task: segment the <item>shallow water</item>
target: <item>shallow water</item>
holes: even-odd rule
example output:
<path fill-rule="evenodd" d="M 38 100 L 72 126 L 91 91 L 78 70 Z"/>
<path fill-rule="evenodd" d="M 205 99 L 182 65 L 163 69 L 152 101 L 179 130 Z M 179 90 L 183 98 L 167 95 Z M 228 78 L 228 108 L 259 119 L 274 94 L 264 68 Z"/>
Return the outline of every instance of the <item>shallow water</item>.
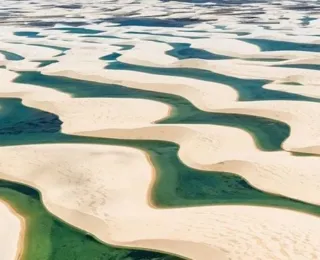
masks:
<path fill-rule="evenodd" d="M 31 31 L 16 31 L 18 32 L 14 32 L 14 35 L 23 37 L 32 38 L 45 38 L 46 36 L 39 35 L 38 36 L 39 32 Z"/>
<path fill-rule="evenodd" d="M 270 83 L 271 81 L 266 80 L 252 79 L 242 79 L 217 73 L 206 70 L 197 69 L 191 68 L 171 68 L 149 67 L 145 66 L 135 65 L 124 63 L 118 61 L 110 64 L 106 67 L 107 69 L 120 70 L 127 70 L 143 72 L 160 75 L 179 76 L 187 78 L 192 78 L 212 82 L 224 84 L 229 86 L 233 88 L 238 92 L 239 96 L 239 101 L 246 101 L 269 100 L 294 100 L 315 102 L 319 102 L 320 99 L 307 97 L 301 95 L 289 93 L 273 90 L 264 89 L 263 85 Z"/>
<path fill-rule="evenodd" d="M 175 49 L 166 52 L 166 54 L 170 55 L 179 59 L 179 60 L 188 59 L 192 59 L 192 58 L 196 59 L 213 60 L 232 59 L 232 57 L 223 55 L 215 54 L 212 53 L 204 50 L 195 48 L 190 48 L 191 44 L 181 43 L 171 43 L 173 44 L 169 44 Z"/>
<path fill-rule="evenodd" d="M 86 34 L 90 35 L 91 34 L 96 34 L 104 32 L 100 30 L 89 29 L 80 27 L 60 27 L 58 28 L 51 28 L 46 30 L 56 30 L 65 31 L 66 33 L 79 34 Z"/>
<path fill-rule="evenodd" d="M 6 59 L 6 60 L 13 61 L 18 61 L 26 59 L 20 55 L 17 54 L 12 52 L 1 50 L 0 49 L 0 53 L 4 55 Z"/>
<path fill-rule="evenodd" d="M 86 260 L 90 259 L 101 260 L 148 260 L 176 260 L 181 258 L 160 253 L 142 250 L 118 248 L 97 242 L 92 236 L 67 225 L 49 213 L 42 204 L 39 194 L 35 189 L 16 183 L 0 180 L 0 198 L 9 203 L 25 219 L 26 229 L 24 248 L 21 260 Z"/>
<path fill-rule="evenodd" d="M 129 98 L 142 98 L 149 99 L 166 103 L 173 107 L 173 112 L 170 117 L 160 121 L 158 123 L 163 124 L 167 123 L 200 124 L 211 124 L 237 127 L 245 130 L 252 134 L 255 139 L 258 146 L 263 150 L 272 151 L 281 150 L 281 144 L 289 135 L 290 130 L 288 126 L 281 122 L 265 118 L 246 115 L 242 115 L 218 113 L 212 113 L 199 110 L 189 101 L 179 96 L 168 94 L 129 88 L 118 85 L 105 84 L 93 82 L 77 80 L 63 77 L 52 76 L 48 76 L 35 72 L 23 72 L 14 82 L 30 84 L 52 88 L 66 93 L 71 94 L 75 97 L 96 97 Z"/>
<path fill-rule="evenodd" d="M 1 115 L 1 121 L 7 122 L 11 127 L 6 127 L 0 130 L 0 137 L 6 137 L 0 139 L 0 145 L 4 146 L 22 144 L 59 143 L 83 143 L 117 145 L 134 147 L 146 151 L 150 156 L 151 160 L 157 171 L 157 180 L 152 190 L 152 199 L 155 205 L 159 207 L 174 207 L 204 205 L 227 204 L 268 205 L 272 206 L 290 208 L 316 214 L 320 214 L 320 207 L 297 201 L 280 196 L 266 193 L 258 190 L 249 185 L 243 178 L 231 173 L 212 172 L 193 169 L 188 167 L 181 162 L 177 155 L 179 147 L 173 143 L 164 141 L 99 138 L 75 136 L 60 133 L 60 127 L 62 123 L 56 115 L 32 108 L 29 108 L 22 105 L 20 99 L 1 99 L 0 106 L 6 108 L 5 113 Z M 32 118 L 34 123 L 30 122 L 29 118 Z"/>
<path fill-rule="evenodd" d="M 280 67 L 297 68 L 303 69 L 316 70 L 320 70 L 320 64 L 284 64 L 282 65 L 273 65 L 276 67 Z"/>
<path fill-rule="evenodd" d="M 248 39 L 242 38 L 238 40 L 240 40 L 256 45 L 260 47 L 261 51 L 301 51 L 316 52 L 320 52 L 320 44 L 303 43 L 299 43 L 282 41 L 263 39 Z"/>

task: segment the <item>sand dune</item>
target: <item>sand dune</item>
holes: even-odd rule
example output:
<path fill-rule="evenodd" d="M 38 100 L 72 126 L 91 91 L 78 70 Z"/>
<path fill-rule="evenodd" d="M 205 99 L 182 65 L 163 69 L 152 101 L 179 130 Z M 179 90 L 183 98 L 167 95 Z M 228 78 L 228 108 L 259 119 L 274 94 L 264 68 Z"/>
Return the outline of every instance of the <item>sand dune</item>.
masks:
<path fill-rule="evenodd" d="M 136 43 L 135 47 L 130 50 L 123 53 L 118 59 L 120 61 L 125 61 L 129 60 L 133 63 L 130 64 L 138 64 L 146 66 L 153 66 L 155 65 L 161 67 L 165 67 L 169 64 L 171 64 L 178 61 L 178 59 L 165 53 L 173 48 L 169 44 L 164 43 L 149 41 L 144 41 L 146 42 Z M 146 49 L 152 49 L 152 55 L 148 52 L 146 52 Z M 156 64 L 154 61 L 152 60 L 156 60 Z"/>
<path fill-rule="evenodd" d="M 49 48 L 44 48 L 39 46 L 29 45 L 24 45 L 12 43 L 1 42 L 1 50 L 12 52 L 21 56 L 29 60 L 46 60 L 50 59 L 59 54 L 60 54 L 61 51 Z"/>
<path fill-rule="evenodd" d="M 282 121 L 286 123 L 290 126 L 290 135 L 284 142 L 282 145 L 283 149 L 290 151 L 302 152 L 320 154 L 320 137 L 319 120 L 320 116 L 319 103 L 300 101 L 253 101 L 249 102 L 238 102 L 221 109 L 217 109 L 216 111 L 224 113 L 230 113 L 251 115 L 260 116 Z"/>
<path fill-rule="evenodd" d="M 127 138 L 131 139 L 160 140 L 175 142 L 180 145 L 179 155 L 180 159 L 187 165 L 193 168 L 210 171 L 232 172 L 241 176 L 247 180 L 254 186 L 261 190 L 320 205 L 319 195 L 320 187 L 320 178 L 317 173 L 320 169 L 320 158 L 311 156 L 309 157 L 293 156 L 290 152 L 264 152 L 259 150 L 256 146 L 252 137 L 246 132 L 237 128 L 209 125 L 167 125 L 163 126 L 152 126 L 135 129 L 101 129 L 94 131 L 84 132 L 72 132 L 71 134 L 100 137 L 109 137 L 122 139 Z M 62 128 L 63 132 L 70 133 L 67 129 Z M 312 167 L 312 171 L 308 170 Z"/>
<path fill-rule="evenodd" d="M 127 70 L 102 70 L 88 71 L 71 69 L 67 64 L 59 63 L 43 69 L 42 73 L 46 75 L 57 75 L 72 78 L 111 84 L 119 84 L 126 87 L 153 91 L 172 94 L 181 96 L 191 101 L 196 106 L 203 110 L 228 102 L 237 100 L 238 94 L 233 88 L 227 85 L 213 82 L 210 82 L 182 77 L 169 76 L 163 75 L 157 75 L 149 73 L 138 72 Z"/>
<path fill-rule="evenodd" d="M 283 143 L 283 148 L 290 151 L 310 152 L 320 154 L 318 118 L 319 104 L 315 103 L 298 101 L 263 101 L 235 102 L 236 98 L 236 93 L 232 88 L 225 85 L 183 78 L 166 76 L 162 76 L 130 71 L 115 71 L 109 70 L 100 74 L 92 75 L 70 71 L 59 70 L 58 67 L 55 69 L 45 70 L 45 74 L 61 75 L 70 77 L 96 81 L 100 82 L 117 83 L 125 86 L 162 92 L 176 94 L 184 97 L 188 99 L 201 109 L 208 111 L 253 115 L 260 116 L 282 121 L 288 124 L 291 128 L 291 132 L 289 138 Z M 254 66 L 235 66 L 232 74 L 244 73 L 242 77 L 267 78 L 271 77 L 275 80 L 285 80 L 291 82 L 301 82 L 307 84 L 318 84 L 319 76 L 316 71 L 287 68 L 281 68 L 282 74 L 277 75 L 273 69 L 279 69 L 274 67 L 269 73 L 264 72 L 265 67 Z M 231 74 L 231 69 L 227 66 L 217 66 L 220 72 L 228 71 L 227 74 Z M 295 76 L 294 71 L 301 74 Z M 242 69 L 236 73 L 238 67 Z M 194 85 L 197 81 L 200 85 Z M 304 89 L 303 93 L 309 91 Z M 249 69 L 245 72 L 246 67 Z M 134 81 L 130 80 L 134 77 Z M 215 86 L 214 88 L 209 86 Z"/>
<path fill-rule="evenodd" d="M 280 81 L 278 82 L 276 81 L 269 84 L 264 85 L 263 88 L 271 90 L 281 91 L 284 92 L 297 94 L 302 95 L 308 97 L 320 98 L 320 90 L 319 85 L 309 85 L 311 84 L 305 85 L 298 85 L 286 82 L 282 82 Z"/>
<path fill-rule="evenodd" d="M 1 160 L 0 165 L 1 177 L 29 184 L 41 190 L 46 207 L 54 214 L 72 224 L 92 233 L 97 237 L 106 242 L 118 245 L 140 247 L 168 251 L 194 259 L 208 259 L 208 255 L 214 259 L 293 259 L 297 257 L 309 259 L 319 259 L 319 246 L 320 218 L 313 216 L 288 210 L 263 207 L 235 206 L 215 206 L 192 208 L 166 209 L 155 209 L 149 206 L 147 199 L 149 186 L 152 181 L 153 171 L 146 157 L 141 151 L 131 148 L 100 145 L 68 144 L 53 144 L 51 145 L 37 145 L 6 147 L 0 149 Z"/>
<path fill-rule="evenodd" d="M 24 232 L 23 221 L 19 215 L 10 207 L 10 205 L 5 202 L 0 200 L 0 240 L 1 242 L 0 247 L 1 255 L 1 259 L 6 260 L 14 260 L 18 259 L 22 245 L 23 241 L 23 236 L 22 232 Z"/>
<path fill-rule="evenodd" d="M 61 120 L 64 121 L 63 127 L 66 129 L 82 129 L 87 131 L 96 130 L 96 127 L 101 128 L 107 127 L 111 124 L 125 128 L 126 125 L 138 127 L 164 118 L 169 115 L 171 109 L 168 105 L 155 101 L 144 99 L 121 98 L 117 99 L 111 98 L 71 98 L 70 95 L 48 88 L 25 84 L 21 84 L 12 82 L 18 75 L 14 72 L 0 69 L 0 75 L 4 84 L 0 84 L 0 97 L 4 97 L 21 98 L 24 105 L 31 107 L 58 114 Z"/>
<path fill-rule="evenodd" d="M 156 139 L 173 141 L 181 145 L 180 156 L 187 165 L 200 169 L 233 172 L 242 176 L 259 189 L 317 204 L 320 203 L 318 199 L 319 182 L 313 172 L 306 171 L 311 164 L 316 169 L 319 165 L 318 158 L 296 157 L 285 152 L 273 153 L 264 153 L 256 148 L 250 135 L 236 128 L 213 126 L 173 126 L 165 127 L 159 126 L 146 129 L 131 130 L 126 132 L 120 129 L 132 129 L 146 126 L 152 122 L 159 120 L 167 116 L 170 110 L 167 105 L 154 101 L 135 99 L 87 98 L 70 98 L 56 91 L 57 98 L 49 92 L 52 98 L 45 101 L 44 91 L 52 91 L 49 89 L 38 87 L 29 87 L 33 94 L 25 95 L 26 89 L 16 89 L 25 94 L 13 93 L 4 96 L 22 97 L 24 104 L 57 114 L 63 122 L 62 131 L 69 134 L 78 134 L 98 136 L 144 139 Z M 319 132 L 316 117 L 319 104 L 307 102 L 283 101 L 238 102 L 226 108 L 222 107 L 218 112 L 258 115 L 268 117 L 288 123 L 291 127 L 291 136 L 283 143 L 283 148 L 289 151 L 297 151 L 318 153 L 317 138 Z M 13 73 L 7 73 L 8 80 L 16 75 Z M 12 83 L 17 87 L 26 87 L 25 85 Z M 281 163 L 277 162 L 279 157 L 282 157 Z M 198 149 L 199 153 L 194 153 L 194 149 Z M 111 131 L 107 129 L 119 129 L 116 131 Z M 303 186 L 309 191 L 304 192 Z M 244 144 L 238 140 L 245 140 Z M 250 151 L 248 144 L 252 144 Z M 229 144 L 227 140 L 233 140 Z M 302 132 L 305 136 L 301 138 Z M 314 111 L 311 115 L 309 111 Z"/>
<path fill-rule="evenodd" d="M 164 118 L 170 114 L 170 107 L 165 104 L 147 99 L 125 98 L 73 98 L 57 101 L 35 101 L 37 102 L 29 101 L 27 103 L 28 105 L 34 107 L 59 115 L 59 117 L 63 122 L 63 129 L 68 132 L 79 131 L 88 131 L 115 126 L 122 128 L 129 128 L 143 126 L 150 123 Z"/>

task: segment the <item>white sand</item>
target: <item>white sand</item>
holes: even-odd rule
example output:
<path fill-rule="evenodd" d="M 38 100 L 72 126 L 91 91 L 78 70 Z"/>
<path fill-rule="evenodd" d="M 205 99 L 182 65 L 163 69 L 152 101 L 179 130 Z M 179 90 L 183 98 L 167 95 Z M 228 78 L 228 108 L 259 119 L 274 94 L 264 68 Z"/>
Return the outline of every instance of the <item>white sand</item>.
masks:
<path fill-rule="evenodd" d="M 0 86 L 0 97 L 6 97 L 21 98 L 24 105 L 57 114 L 64 123 L 62 128 L 67 129 L 81 131 L 89 131 L 108 127 L 111 123 L 113 126 L 124 127 L 127 125 L 131 127 L 144 125 L 167 117 L 171 109 L 167 104 L 145 99 L 121 98 L 73 98 L 69 95 L 49 88 L 25 84 L 21 84 L 12 82 L 18 75 L 14 72 L 0 69 L 0 76 L 3 82 Z"/>
<path fill-rule="evenodd" d="M 288 152 L 264 152 L 259 150 L 256 146 L 252 137 L 246 132 L 237 128 L 209 125 L 179 125 L 151 126 L 142 128 L 126 130 L 117 128 L 110 124 L 113 129 L 97 129 L 96 131 L 84 132 L 68 132 L 69 129 L 62 127 L 62 131 L 68 133 L 87 136 L 120 138 L 161 140 L 174 142 L 180 145 L 179 156 L 183 163 L 194 168 L 209 171 L 231 172 L 241 176 L 254 186 L 261 190 L 320 205 L 320 177 L 317 173 L 320 169 L 320 158 L 315 156 L 304 157 L 298 156 L 294 156 Z"/>
<path fill-rule="evenodd" d="M 264 85 L 263 88 L 266 89 L 279 91 L 301 95 L 308 97 L 320 98 L 320 89 L 318 85 L 314 85 L 308 84 L 310 85 L 300 85 L 290 84 L 290 82 L 285 83 L 287 84 L 282 84 L 285 82 L 276 82 L 276 81 L 269 84 Z"/>
<path fill-rule="evenodd" d="M 167 51 L 174 49 L 169 45 L 164 43 L 148 41 L 147 41 L 136 44 L 134 48 L 126 52 L 117 59 L 120 61 L 125 61 L 130 60 L 132 64 L 138 64 L 146 66 L 151 66 L 155 65 L 160 67 L 167 66 L 167 65 L 178 61 L 178 59 L 165 53 Z M 150 50 L 151 48 L 152 52 L 147 51 L 145 50 Z M 156 63 L 152 61 L 156 59 Z"/>
<path fill-rule="evenodd" d="M 260 51 L 259 47 L 252 44 L 235 39 L 231 39 L 217 38 L 216 37 L 211 39 L 206 40 L 202 39 L 198 39 L 194 40 L 191 46 L 191 47 L 196 48 L 203 49 L 212 53 L 224 55 L 234 57 L 240 57 L 244 55 L 253 54 L 260 52 Z"/>
<path fill-rule="evenodd" d="M 0 167 L 1 177 L 27 183 L 41 190 L 44 202 L 49 210 L 54 214 L 68 222 L 92 233 L 100 239 L 109 243 L 126 246 L 133 246 L 168 251 L 194 259 L 208 259 L 208 256 L 217 259 L 292 259 L 298 257 L 302 259 L 316 259 L 320 257 L 319 249 L 320 243 L 318 237 L 320 230 L 320 218 L 288 210 L 260 207 L 238 206 L 213 206 L 207 207 L 171 209 L 154 209 L 149 206 L 146 199 L 152 178 L 152 169 L 147 159 L 143 153 L 131 148 L 111 146 L 76 144 L 55 144 L 53 145 L 40 145 L 5 147 L 0 149 L 1 160 Z"/>
<path fill-rule="evenodd" d="M 290 151 L 302 152 L 320 154 L 320 126 L 319 122 L 320 118 L 320 104 L 318 103 L 302 101 L 253 101 L 249 102 L 239 102 L 229 105 L 224 108 L 217 109 L 214 111 L 225 113 L 230 113 L 251 115 L 265 117 L 284 122 L 290 126 L 290 134 L 288 139 L 286 139 L 282 145 L 283 149 Z"/>
<path fill-rule="evenodd" d="M 44 101 L 28 102 L 28 105 L 59 115 L 60 120 L 64 122 L 62 127 L 66 132 L 81 131 L 89 131 L 111 127 L 127 128 L 143 126 L 150 123 L 160 120 L 168 116 L 170 109 L 168 105 L 158 102 L 146 99 L 124 98 L 74 98 L 57 101 L 52 101 L 48 102 Z"/>
<path fill-rule="evenodd" d="M 1 42 L 1 50 L 12 52 L 21 56 L 28 60 L 46 60 L 51 59 L 56 55 L 60 54 L 61 51 L 49 48 L 45 48 L 37 46 L 29 45 L 25 45 L 10 43 Z"/>
<path fill-rule="evenodd" d="M 237 100 L 238 96 L 237 92 L 234 89 L 227 85 L 195 79 L 180 77 L 161 75 L 157 75 L 149 73 L 138 72 L 126 70 L 103 70 L 85 71 L 83 66 L 82 70 L 74 69 L 70 69 L 69 65 L 62 63 L 58 63 L 55 67 L 55 63 L 49 67 L 43 69 L 41 73 L 48 75 L 58 75 L 78 79 L 98 82 L 110 84 L 119 84 L 126 87 L 153 91 L 172 94 L 181 96 L 191 101 L 196 106 L 201 109 L 207 109 L 207 107 L 213 107 L 231 101 Z"/>
<path fill-rule="evenodd" d="M 6 260 L 14 260 L 19 259 L 20 250 L 22 249 L 23 235 L 22 232 L 24 232 L 23 228 L 24 229 L 21 217 L 11 208 L 9 204 L 1 200 L 0 201 L 0 242 L 1 240 L 0 249 L 1 259 Z"/>

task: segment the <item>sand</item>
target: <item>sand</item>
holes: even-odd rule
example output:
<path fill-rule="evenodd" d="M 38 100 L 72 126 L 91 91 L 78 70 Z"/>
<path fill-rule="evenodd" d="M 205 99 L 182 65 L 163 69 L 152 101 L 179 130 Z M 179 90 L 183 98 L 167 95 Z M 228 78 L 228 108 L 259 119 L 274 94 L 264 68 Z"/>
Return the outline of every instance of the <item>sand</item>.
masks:
<path fill-rule="evenodd" d="M 45 48 L 38 46 L 28 45 L 24 45 L 12 43 L 1 42 L 1 50 L 12 52 L 21 56 L 28 60 L 46 60 L 51 59 L 55 56 L 61 53 L 61 51 L 52 49 L 50 48 Z"/>
<path fill-rule="evenodd" d="M 21 216 L 18 215 L 14 210 L 7 202 L 0 200 L 0 238 L 1 242 L 0 247 L 1 255 L 1 259 L 6 260 L 17 260 L 22 252 L 24 232 L 24 222 Z"/>
<path fill-rule="evenodd" d="M 122 129 L 111 126 L 114 129 L 100 129 L 95 131 L 85 132 L 69 132 L 62 127 L 62 131 L 71 134 L 87 136 L 138 139 L 149 140 L 147 139 L 170 141 L 179 144 L 180 149 L 178 154 L 183 163 L 193 168 L 208 171 L 232 172 L 245 178 L 250 184 L 263 191 L 282 195 L 291 198 L 311 203 L 320 205 L 319 194 L 320 178 L 317 173 L 320 169 L 320 158 L 316 156 L 293 156 L 291 153 L 283 151 L 275 152 L 264 152 L 258 149 L 250 134 L 240 129 L 230 127 L 210 125 L 184 125 L 174 124 L 176 125 L 152 126 L 134 129 Z M 312 167 L 312 171 L 308 170 Z"/>
<path fill-rule="evenodd" d="M 62 63 L 58 63 L 57 67 L 55 64 L 43 69 L 42 73 L 46 75 L 58 75 L 78 79 L 110 84 L 118 84 L 126 87 L 138 89 L 148 90 L 182 96 L 187 99 L 199 108 L 204 110 L 230 101 L 237 101 L 238 95 L 236 91 L 228 85 L 200 80 L 181 77 L 170 76 L 124 70 L 102 70 L 88 71 L 73 69 L 71 70 L 69 65 Z"/>
<path fill-rule="evenodd" d="M 123 52 L 125 53 L 118 58 L 119 61 L 123 61 L 130 60 L 134 64 L 139 64 L 145 66 L 153 66 L 155 63 L 153 60 L 156 60 L 156 65 L 160 67 L 167 66 L 167 65 L 178 61 L 178 59 L 165 53 L 165 52 L 173 49 L 171 46 L 165 43 L 155 42 L 150 41 L 141 42 L 136 44 L 134 48 L 129 51 Z M 152 55 L 148 52 L 145 51 L 152 48 Z"/>
<path fill-rule="evenodd" d="M 29 102 L 28 105 L 32 106 L 51 113 L 57 114 L 63 123 L 63 128 L 66 132 L 81 131 L 89 131 L 111 127 L 128 128 L 143 126 L 150 123 L 160 120 L 168 116 L 170 112 L 170 108 L 168 105 L 158 102 L 146 99 L 126 98 L 74 98 L 57 101 L 53 101 Z"/>
<path fill-rule="evenodd" d="M 104 66 L 113 61 L 102 61 L 100 57 L 117 52 L 122 54 L 119 60 L 128 63 L 147 66 L 200 68 L 227 75 L 250 79 L 264 79 L 275 81 L 262 87 L 318 98 L 319 72 L 309 70 L 271 67 L 277 65 L 299 62 L 316 64 L 320 56 L 316 53 L 293 51 L 261 52 L 258 46 L 240 41 L 233 31 L 251 32 L 251 37 L 313 43 L 320 42 L 316 36 L 318 23 L 314 21 L 310 26 L 300 26 L 302 14 L 292 10 L 265 4 L 242 6 L 237 11 L 184 3 L 161 3 L 154 1 L 132 6 L 128 0 L 106 6 L 113 11 L 100 10 L 94 2 L 90 5 L 83 3 L 80 17 L 78 9 L 51 8 L 49 21 L 84 21 L 91 24 L 83 28 L 105 30 L 101 35 L 113 35 L 119 38 L 90 38 L 58 31 L 39 30 L 44 39 L 35 39 L 11 35 L 13 28 L 4 27 L 0 33 L 1 49 L 14 52 L 24 57 L 24 61 L 8 61 L 0 56 L 0 65 L 6 65 L 9 70 L 37 70 L 49 75 L 57 75 L 112 84 L 120 84 L 130 88 L 150 90 L 182 96 L 199 108 L 206 111 L 264 116 L 285 122 L 291 127 L 290 137 L 282 144 L 284 151 L 266 152 L 259 150 L 249 134 L 237 128 L 200 125 L 195 126 L 181 125 L 156 126 L 152 124 L 170 114 L 170 107 L 159 102 L 139 99 L 74 98 L 67 94 L 50 89 L 11 82 L 18 74 L 0 69 L 0 97 L 20 97 L 24 105 L 37 108 L 57 114 L 63 122 L 62 131 L 68 134 L 107 137 L 170 140 L 180 145 L 179 156 L 182 162 L 196 169 L 232 172 L 242 176 L 251 184 L 259 189 L 319 205 L 319 157 L 313 156 L 301 157 L 293 156 L 288 150 L 320 154 L 319 107 L 318 103 L 290 101 L 267 101 L 237 102 L 238 94 L 231 86 L 187 78 L 128 71 L 105 70 Z M 320 218 L 288 210 L 265 207 L 233 206 L 214 206 L 166 209 L 157 209 L 150 203 L 150 191 L 156 173 L 144 152 L 131 148 L 100 145 L 66 144 L 51 144 L 8 147 L 0 147 L 0 176 L 6 179 L 18 181 L 33 186 L 42 192 L 45 205 L 54 214 L 66 221 L 93 234 L 103 241 L 116 245 L 153 249 L 170 252 L 193 259 L 275 259 L 320 259 L 319 244 Z M 196 17 L 211 21 L 179 28 L 124 26 L 103 22 L 98 25 L 93 24 L 98 18 L 112 18 L 112 12 L 129 17 L 189 18 Z M 180 61 L 166 54 L 171 48 L 168 44 L 148 41 L 157 39 L 168 42 L 186 42 L 192 47 L 240 59 L 207 61 L 194 59 Z M 37 16 L 47 16 L 48 12 L 37 3 L 33 6 L 17 2 L 16 7 L 24 9 L 20 19 L 27 23 Z M 258 6 L 264 15 L 257 15 L 260 22 L 265 21 L 270 30 L 261 26 L 254 20 L 246 24 L 244 17 Z M 54 57 L 62 51 L 27 44 L 40 43 L 71 48 L 64 56 Z M 285 58 L 286 62 L 273 62 L 241 60 L 245 58 Z M 57 59 L 58 63 L 42 68 L 36 68 L 39 64 L 33 60 Z M 156 32 L 174 36 L 166 36 L 128 34 L 128 32 Z M 134 45 L 133 49 L 125 51 L 115 44 Z M 205 40 L 187 37 L 202 35 L 209 38 Z M 281 82 L 297 82 L 304 85 L 285 85 Z M 218 29 L 219 25 L 227 25 L 226 29 Z M 14 44 L 9 41 L 16 41 L 24 44 Z M 293 5 L 291 1 L 282 5 Z M 56 27 L 67 26 L 56 23 Z M 32 11 L 36 5 L 37 13 Z"/>
<path fill-rule="evenodd" d="M 290 126 L 291 130 L 290 136 L 283 145 L 284 149 L 290 151 L 309 152 L 319 154 L 319 123 L 318 119 L 319 104 L 315 103 L 298 101 L 263 101 L 235 102 L 237 98 L 237 93 L 230 87 L 226 85 L 190 79 L 176 77 L 155 75 L 144 73 L 128 71 L 114 71 L 110 70 L 103 72 L 89 75 L 83 72 L 64 71 L 57 66 L 44 71 L 45 74 L 59 75 L 101 82 L 121 84 L 125 86 L 143 89 L 152 90 L 180 95 L 188 99 L 199 108 L 207 111 L 255 115 L 282 121 L 286 123 Z M 263 66 L 245 66 L 235 65 L 228 67 L 226 61 L 224 65 L 215 67 L 218 72 L 235 76 L 243 72 L 243 78 L 264 78 L 262 79 L 284 80 L 288 82 L 298 82 L 312 86 L 318 85 L 319 77 L 317 71 L 288 68 L 275 68 Z M 311 92 L 304 88 L 303 93 Z M 266 68 L 271 69 L 266 71 Z"/>
<path fill-rule="evenodd" d="M 283 82 L 279 81 L 279 82 L 276 81 L 269 84 L 264 85 L 263 88 L 271 90 L 273 90 L 302 95 L 307 97 L 320 98 L 320 89 L 318 85 L 310 85 L 312 84 L 306 85 L 300 85 L 292 84 L 287 82 Z"/>
<path fill-rule="evenodd" d="M 320 154 L 320 137 L 319 120 L 320 116 L 319 111 L 319 103 L 302 101 L 252 101 L 250 102 L 238 102 L 228 106 L 228 107 L 218 109 L 214 111 L 225 113 L 230 113 L 251 115 L 265 117 L 284 122 L 290 126 L 290 136 L 283 142 L 282 147 L 285 150 L 290 151 Z"/>
<path fill-rule="evenodd" d="M 16 83 L 12 82 L 18 75 L 14 72 L 0 69 L 0 75 L 3 82 L 0 86 L 0 97 L 4 97 L 21 98 L 24 105 L 57 114 L 64 123 L 63 126 L 64 129 L 75 129 L 88 131 L 92 130 L 96 130 L 96 127 L 101 128 L 106 128 L 111 124 L 120 127 L 124 127 L 128 125 L 132 127 L 136 127 L 160 120 L 168 116 L 171 109 L 168 105 L 155 101 L 144 99 L 122 98 L 72 98 L 70 95 L 48 88 L 25 84 Z"/>
<path fill-rule="evenodd" d="M 143 152 L 132 148 L 101 145 L 69 144 L 52 144 L 50 145 L 36 145 L 5 147 L 0 148 L 1 161 L 0 166 L 1 177 L 32 185 L 41 191 L 45 205 L 51 212 L 71 224 L 84 229 L 103 241 L 116 245 L 131 246 L 168 251 L 194 259 L 208 259 L 208 255 L 214 259 L 293 259 L 297 257 L 309 259 L 319 259 L 319 246 L 320 218 L 313 216 L 288 210 L 262 207 L 238 206 L 214 206 L 171 209 L 155 209 L 150 206 L 147 199 L 149 186 L 152 182 L 153 170 Z"/>

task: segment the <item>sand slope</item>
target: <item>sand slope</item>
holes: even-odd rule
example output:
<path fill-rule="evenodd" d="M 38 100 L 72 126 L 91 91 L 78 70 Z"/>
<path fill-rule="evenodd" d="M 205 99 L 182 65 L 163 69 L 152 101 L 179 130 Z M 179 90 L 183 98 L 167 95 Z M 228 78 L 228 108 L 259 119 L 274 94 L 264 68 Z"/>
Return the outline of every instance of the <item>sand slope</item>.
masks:
<path fill-rule="evenodd" d="M 245 114 L 265 117 L 281 121 L 287 123 L 290 127 L 290 136 L 286 139 L 282 145 L 283 149 L 290 151 L 304 152 L 309 153 L 320 154 L 320 126 L 319 122 L 320 116 L 320 103 L 301 101 L 252 101 L 250 102 L 239 102 L 228 105 L 224 108 L 217 109 L 214 111 L 225 113 Z"/>
<path fill-rule="evenodd" d="M 219 206 L 192 208 L 168 209 L 154 209 L 149 206 L 147 200 L 149 186 L 152 180 L 152 168 L 144 154 L 136 149 L 112 146 L 73 144 L 53 144 L 51 145 L 37 145 L 6 147 L 0 149 L 1 160 L 0 165 L 1 177 L 27 183 L 41 190 L 44 202 L 50 211 L 70 223 L 88 231 L 104 241 L 114 244 L 141 247 L 169 251 L 194 259 L 234 259 L 298 259 L 316 259 L 320 257 L 318 248 L 320 247 L 318 236 L 320 229 L 320 218 L 288 210 L 260 207 L 238 206 Z"/>
<path fill-rule="evenodd" d="M 0 201 L 0 241 L 1 241 L 0 245 L 1 259 L 6 260 L 14 260 L 18 259 L 21 243 L 20 239 L 22 239 L 21 232 L 24 232 L 22 222 L 19 216 L 17 216 L 13 209 L 6 202 Z"/>
<path fill-rule="evenodd" d="M 94 131 L 84 132 L 71 132 L 71 134 L 100 137 L 105 137 L 153 140 L 161 140 L 174 142 L 180 145 L 179 156 L 183 163 L 191 167 L 203 170 L 212 171 L 232 172 L 243 177 L 253 185 L 261 190 L 320 205 L 319 194 L 320 196 L 320 177 L 317 173 L 320 169 L 320 158 L 315 156 L 293 156 L 291 153 L 282 151 L 276 152 L 263 152 L 257 148 L 252 137 L 246 132 L 240 129 L 231 127 L 208 125 L 168 125 L 164 126 L 152 126 L 141 128 L 124 130 L 126 129 L 102 129 Z M 63 128 L 62 131 L 69 132 Z"/>

